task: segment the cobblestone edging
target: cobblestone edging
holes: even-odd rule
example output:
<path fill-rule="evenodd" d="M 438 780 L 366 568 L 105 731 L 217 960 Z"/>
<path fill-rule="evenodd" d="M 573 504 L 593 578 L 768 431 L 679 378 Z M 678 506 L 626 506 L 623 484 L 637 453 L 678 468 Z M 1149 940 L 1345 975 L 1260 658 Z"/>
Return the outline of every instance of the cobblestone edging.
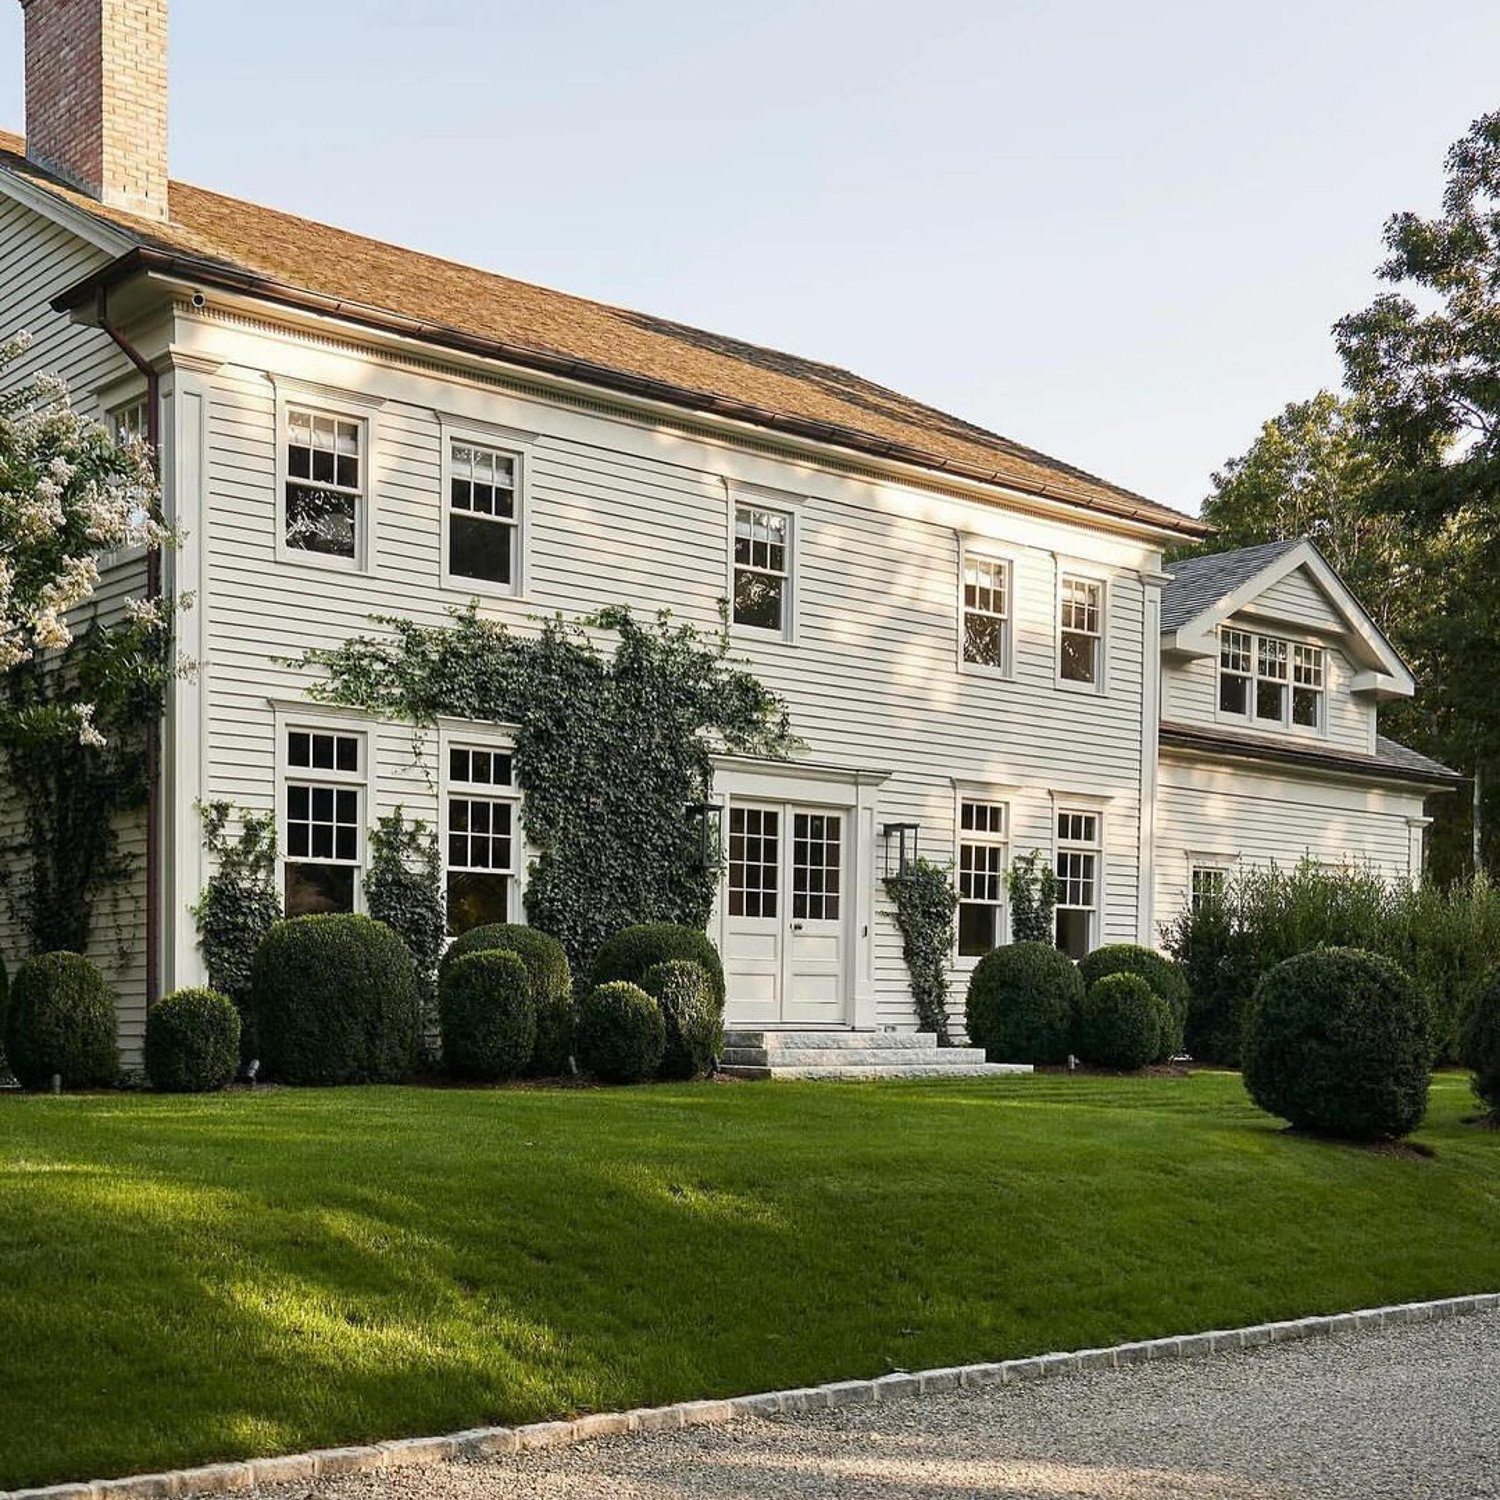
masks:
<path fill-rule="evenodd" d="M 0 1500 L 166 1500 L 240 1492 L 263 1486 L 306 1483 L 317 1478 L 421 1466 L 569 1445 L 591 1439 L 853 1405 L 1121 1367 L 1143 1362 L 1189 1358 L 1329 1334 L 1427 1322 L 1500 1309 L 1500 1292 L 1428 1301 L 1121 1344 L 1109 1347 L 913 1372 L 719 1400 L 704 1400 L 513 1427 L 480 1428 L 437 1437 L 405 1439 L 169 1472 L 0 1493 Z"/>

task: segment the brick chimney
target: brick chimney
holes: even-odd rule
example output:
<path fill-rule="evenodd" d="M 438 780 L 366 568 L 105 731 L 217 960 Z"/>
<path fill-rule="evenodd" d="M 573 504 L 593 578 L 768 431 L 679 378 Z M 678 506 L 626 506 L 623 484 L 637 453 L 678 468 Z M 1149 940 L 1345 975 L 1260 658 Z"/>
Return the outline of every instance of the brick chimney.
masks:
<path fill-rule="evenodd" d="M 167 0 L 20 0 L 25 12 L 25 76 L 27 153 L 30 160 L 108 206 L 159 220 L 167 219 Z"/>

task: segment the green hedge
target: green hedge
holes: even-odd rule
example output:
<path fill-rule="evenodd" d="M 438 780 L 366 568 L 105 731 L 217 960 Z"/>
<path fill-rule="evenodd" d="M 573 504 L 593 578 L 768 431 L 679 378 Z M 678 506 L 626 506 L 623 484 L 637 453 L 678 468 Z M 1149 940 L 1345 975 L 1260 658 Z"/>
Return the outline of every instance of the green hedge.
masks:
<path fill-rule="evenodd" d="M 654 1076 L 662 1061 L 666 1039 L 664 1018 L 658 1002 L 638 986 L 624 981 L 610 981 L 595 987 L 585 998 L 579 1011 L 577 1045 L 580 1068 L 606 1082 L 625 1083 L 642 1082 Z"/>
<path fill-rule="evenodd" d="M 118 1078 L 117 1028 L 115 1000 L 100 970 L 86 958 L 74 953 L 54 952 L 27 960 L 18 969 L 11 987 L 4 1043 L 9 1066 L 23 1087 L 35 1090 L 48 1089 L 53 1075 L 60 1075 L 64 1088 L 88 1088 L 112 1085 Z"/>
<path fill-rule="evenodd" d="M 1493 1117 L 1500 1119 L 1500 965 L 1489 971 L 1474 987 L 1461 1042 L 1462 1063 L 1472 1071 L 1474 1092 Z"/>
<path fill-rule="evenodd" d="M 595 986 L 613 980 L 623 980 L 639 986 L 649 968 L 676 959 L 685 959 L 699 964 L 707 975 L 717 1010 L 722 1014 L 725 1002 L 725 978 L 720 956 L 703 930 L 673 923 L 652 923 L 629 927 L 613 935 L 601 947 L 595 961 L 592 977 Z"/>
<path fill-rule="evenodd" d="M 554 937 L 523 924 L 489 924 L 471 929 L 450 943 L 439 967 L 439 984 L 450 966 L 467 954 L 479 951 L 508 951 L 518 956 L 530 975 L 537 1022 L 536 1041 L 527 1071 L 531 1076 L 554 1077 L 569 1073 L 574 1048 L 575 1010 L 571 972 L 563 947 Z"/>
<path fill-rule="evenodd" d="M 264 1072 L 267 1078 L 291 1084 L 318 1085 L 395 1082 L 408 1078 L 414 1066 L 419 1028 L 418 974 L 408 948 L 391 928 L 359 914 L 318 914 L 277 923 L 261 944 L 252 966 L 252 1003 Z"/>
<path fill-rule="evenodd" d="M 145 1035 L 145 1068 L 150 1085 L 162 1092 L 212 1092 L 224 1088 L 234 1077 L 240 1059 L 241 1019 L 232 999 L 209 988 L 186 988 L 164 996 L 148 1012 Z"/>
<path fill-rule="evenodd" d="M 1432 1056 L 1426 1013 L 1417 987 L 1399 967 L 1378 955 L 1352 949 L 1329 948 L 1298 955 L 1279 964 L 1259 984 L 1247 1013 L 1243 1078 L 1252 1098 L 1262 1108 L 1304 1130 L 1357 1140 L 1400 1138 L 1416 1127 L 1425 1112 Z"/>
<path fill-rule="evenodd" d="M 1093 1066 L 1133 1072 L 1160 1058 L 1163 1030 L 1175 1025 L 1169 1006 L 1139 974 L 1122 970 L 1104 974 L 1088 987 L 1078 1012 L 1075 1030 L 1076 1051 L 1081 1060 Z"/>
<path fill-rule="evenodd" d="M 537 1036 L 537 1013 L 531 977 L 521 958 L 515 952 L 483 949 L 469 952 L 443 967 L 438 999 L 444 1068 L 455 1078 L 471 1081 L 494 1082 L 515 1077 L 529 1066 Z"/>
<path fill-rule="evenodd" d="M 659 1072 L 664 1079 L 690 1079 L 710 1072 L 722 1050 L 723 1028 L 708 979 L 700 964 L 680 959 L 652 966 L 643 977 L 642 988 L 660 1004 L 665 1028 L 665 1046 Z"/>
<path fill-rule="evenodd" d="M 1075 963 L 1049 943 L 1021 942 L 996 948 L 982 958 L 971 975 L 966 998 L 966 1030 L 973 1044 L 983 1047 L 990 1061 L 1054 1063 L 1067 1059 L 1075 1017 L 1084 994 L 1084 984 Z"/>
<path fill-rule="evenodd" d="M 1164 1061 L 1183 1050 L 1186 1024 L 1190 1005 L 1190 993 L 1187 978 L 1181 966 L 1152 949 L 1137 944 L 1109 944 L 1093 950 L 1079 962 L 1080 973 L 1087 988 L 1109 974 L 1130 973 L 1141 977 L 1165 1004 L 1173 1023 L 1163 1031 L 1157 1061 Z"/>

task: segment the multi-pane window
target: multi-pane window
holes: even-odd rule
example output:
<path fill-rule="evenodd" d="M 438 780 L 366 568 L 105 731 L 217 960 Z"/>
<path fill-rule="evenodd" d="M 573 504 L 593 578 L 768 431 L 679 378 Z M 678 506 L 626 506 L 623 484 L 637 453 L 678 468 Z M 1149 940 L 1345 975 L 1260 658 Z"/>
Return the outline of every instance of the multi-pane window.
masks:
<path fill-rule="evenodd" d="M 363 538 L 365 499 L 364 425 L 360 420 L 296 406 L 286 407 L 285 544 L 286 548 L 357 561 Z"/>
<path fill-rule="evenodd" d="M 733 623 L 779 633 L 785 633 L 790 602 L 790 539 L 791 519 L 787 514 L 751 505 L 739 505 L 735 509 L 733 599 Z"/>
<path fill-rule="evenodd" d="M 1325 680 L 1325 653 L 1322 647 L 1290 643 L 1284 639 L 1226 627 L 1220 633 L 1218 706 L 1221 713 L 1258 722 L 1318 729 L 1323 723 Z"/>
<path fill-rule="evenodd" d="M 1218 903 L 1224 897 L 1227 887 L 1227 872 L 1222 866 L 1208 865 L 1192 865 L 1190 872 L 1190 897 L 1192 910 L 1196 911 L 1207 905 Z"/>
<path fill-rule="evenodd" d="M 359 868 L 362 820 L 362 736 L 352 733 L 294 728 L 286 730 L 284 808 L 284 910 L 288 917 L 327 912 L 348 912 L 354 910 L 356 877 Z"/>
<path fill-rule="evenodd" d="M 447 572 L 451 577 L 482 581 L 513 589 L 517 585 L 520 541 L 518 487 L 520 458 L 516 454 L 498 451 L 472 442 L 456 440 L 450 443 L 447 548 Z"/>
<path fill-rule="evenodd" d="M 111 415 L 110 425 L 115 442 L 120 443 L 129 440 L 146 441 L 148 434 L 148 408 L 146 399 L 142 398 L 116 409 Z"/>
<path fill-rule="evenodd" d="M 1082 958 L 1096 945 L 1100 900 L 1100 814 L 1090 811 L 1059 810 L 1057 817 L 1056 868 L 1058 892 L 1055 916 L 1057 946 L 1075 960 Z"/>
<path fill-rule="evenodd" d="M 960 802 L 958 856 L 958 952 L 961 957 L 978 957 L 987 953 L 1003 941 L 1005 873 L 1008 862 L 1008 827 L 1006 803 L 964 800 Z"/>
<path fill-rule="evenodd" d="M 1063 574 L 1060 588 L 1059 649 L 1059 675 L 1063 681 L 1097 685 L 1101 679 L 1103 624 L 1103 585 L 1101 581 Z"/>
<path fill-rule="evenodd" d="M 965 554 L 963 568 L 963 659 L 967 662 L 1004 670 L 1008 666 L 1010 614 L 1010 586 L 1009 565 L 1003 561 Z"/>
<path fill-rule="evenodd" d="M 840 913 L 840 885 L 842 842 L 842 818 L 839 814 L 793 813 L 792 915 L 795 920 L 836 921 Z"/>
<path fill-rule="evenodd" d="M 778 890 L 780 863 L 780 814 L 776 809 L 732 805 L 729 815 L 728 904 L 731 917 L 776 917 L 778 913 Z"/>
<path fill-rule="evenodd" d="M 445 831 L 446 841 L 446 897 L 449 934 L 456 936 L 476 926 L 510 921 L 511 891 L 517 870 L 518 799 L 512 754 L 494 749 L 453 745 L 448 748 Z"/>

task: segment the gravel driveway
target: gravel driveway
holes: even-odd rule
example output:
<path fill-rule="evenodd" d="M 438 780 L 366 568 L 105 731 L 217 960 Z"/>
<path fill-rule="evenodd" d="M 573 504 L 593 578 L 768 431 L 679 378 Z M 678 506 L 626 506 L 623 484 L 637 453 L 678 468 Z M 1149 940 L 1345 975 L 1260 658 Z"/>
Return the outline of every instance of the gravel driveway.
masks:
<path fill-rule="evenodd" d="M 1500 1313 L 1264 1347 L 1253 1351 L 884 1404 L 593 1442 L 575 1448 L 319 1483 L 316 1500 L 582 1500 L 645 1500 L 837 1497 L 841 1500 L 954 1500 L 970 1496 L 1163 1500 L 1167 1497 L 1346 1497 L 1350 1500 L 1482 1500 L 1500 1496 Z"/>

